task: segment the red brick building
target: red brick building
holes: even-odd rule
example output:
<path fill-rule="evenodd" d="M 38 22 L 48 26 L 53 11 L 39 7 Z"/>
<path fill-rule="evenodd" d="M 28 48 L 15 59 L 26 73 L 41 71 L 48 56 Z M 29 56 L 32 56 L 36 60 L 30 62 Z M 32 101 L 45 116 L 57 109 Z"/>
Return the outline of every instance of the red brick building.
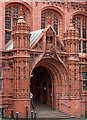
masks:
<path fill-rule="evenodd" d="M 16 116 L 16 112 L 21 112 L 23 117 L 27 116 L 26 115 L 26 107 L 28 104 L 29 112 L 30 114 L 30 89 L 34 96 L 34 100 L 36 100 L 44 104 L 44 103 L 50 106 L 54 109 L 59 110 L 68 114 L 76 117 L 85 116 L 85 110 L 87 110 L 87 2 L 51 2 L 47 0 L 42 2 L 30 2 L 26 1 L 22 2 L 15 2 L 11 1 L 5 2 L 0 2 L 0 16 L 1 14 L 0 21 L 0 46 L 1 50 L 0 57 L 0 96 L 2 100 L 1 104 L 3 112 L 3 116 L 10 116 L 12 108 L 15 116 Z"/>

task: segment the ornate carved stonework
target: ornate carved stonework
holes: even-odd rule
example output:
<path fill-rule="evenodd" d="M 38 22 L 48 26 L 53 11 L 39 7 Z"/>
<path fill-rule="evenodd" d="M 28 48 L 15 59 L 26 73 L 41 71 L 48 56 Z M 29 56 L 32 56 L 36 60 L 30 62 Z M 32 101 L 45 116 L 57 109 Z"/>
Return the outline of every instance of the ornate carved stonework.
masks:
<path fill-rule="evenodd" d="M 58 60 L 58 58 L 55 52 L 56 51 L 52 51 L 50 52 L 46 52 L 43 57 L 43 59 L 48 58 L 52 58 Z"/>
<path fill-rule="evenodd" d="M 46 31 L 46 36 L 50 36 L 49 37 L 56 35 L 55 34 L 51 27 Z"/>
<path fill-rule="evenodd" d="M 36 44 L 33 48 L 35 50 L 42 50 L 43 46 L 43 44 L 42 37 Z"/>

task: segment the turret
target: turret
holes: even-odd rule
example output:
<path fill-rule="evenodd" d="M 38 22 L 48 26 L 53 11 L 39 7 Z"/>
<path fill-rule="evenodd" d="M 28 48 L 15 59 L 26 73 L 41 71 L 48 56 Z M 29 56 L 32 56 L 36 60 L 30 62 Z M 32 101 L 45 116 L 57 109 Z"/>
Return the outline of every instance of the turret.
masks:
<path fill-rule="evenodd" d="M 13 49 L 29 49 L 30 47 L 30 34 L 31 36 L 30 32 L 30 28 L 26 23 L 22 15 L 22 6 L 20 9 L 20 14 L 19 18 L 17 22 L 17 25 L 13 26 L 12 37 L 13 35 Z"/>
<path fill-rule="evenodd" d="M 16 112 L 21 112 L 23 117 L 25 118 L 26 114 L 26 107 L 27 105 L 30 111 L 30 69 L 29 71 L 30 65 L 30 56 L 29 52 L 30 48 L 30 30 L 29 26 L 28 26 L 23 18 L 22 13 L 22 7 L 20 10 L 20 14 L 21 13 L 19 18 L 17 22 L 17 25 L 13 27 L 13 33 L 12 31 L 13 39 L 13 45 L 14 53 L 13 64 L 14 68 L 13 66 L 14 75 L 13 84 L 14 82 L 13 87 L 13 104 L 14 116 L 16 116 Z M 18 106 L 20 107 L 17 107 Z"/>
<path fill-rule="evenodd" d="M 70 25 L 69 25 L 67 30 L 64 34 L 64 44 L 65 48 L 68 53 L 77 54 L 79 51 L 79 35 L 77 29 L 76 31 L 72 23 L 72 18 L 70 21 Z"/>

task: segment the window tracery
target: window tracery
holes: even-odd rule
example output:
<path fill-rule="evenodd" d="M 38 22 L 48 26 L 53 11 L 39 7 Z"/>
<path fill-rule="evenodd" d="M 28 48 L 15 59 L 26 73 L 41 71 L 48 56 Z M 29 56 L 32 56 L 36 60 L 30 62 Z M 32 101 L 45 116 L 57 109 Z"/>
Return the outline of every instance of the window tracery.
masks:
<path fill-rule="evenodd" d="M 45 10 L 47 11 L 43 11 L 41 15 L 41 29 L 45 28 L 47 24 L 51 24 L 56 32 L 57 36 L 58 35 L 58 31 L 59 23 L 60 19 L 59 21 L 59 14 L 53 10 Z"/>
<path fill-rule="evenodd" d="M 10 5 L 6 6 L 5 13 L 5 44 L 6 44 L 10 41 L 11 37 L 12 26 L 16 25 L 18 18 L 20 15 L 20 9 L 22 6 L 22 14 L 24 18 L 28 25 L 29 23 L 30 25 L 30 20 L 29 22 L 30 18 L 29 20 L 30 16 L 30 11 L 23 5 L 16 3 L 18 4 L 14 3 L 16 4 L 8 4 Z"/>
<path fill-rule="evenodd" d="M 83 90 L 87 90 L 87 70 L 82 72 L 83 78 Z"/>
<path fill-rule="evenodd" d="M 77 16 L 73 18 L 73 23 L 74 27 L 78 29 L 79 34 L 79 38 L 87 38 L 86 32 L 87 26 L 87 24 L 86 17 L 84 16 L 79 15 L 81 16 Z"/>
<path fill-rule="evenodd" d="M 84 53 L 86 53 L 87 52 L 86 48 L 87 50 L 87 44 L 86 46 L 87 42 L 86 40 L 87 38 L 87 30 L 86 32 L 87 28 L 87 21 L 85 16 L 81 15 L 77 15 L 75 16 L 74 16 L 72 21 L 75 28 L 78 30 L 79 34 L 80 41 L 79 44 L 79 52 Z M 82 48 L 82 49 L 81 50 L 81 48 Z"/>

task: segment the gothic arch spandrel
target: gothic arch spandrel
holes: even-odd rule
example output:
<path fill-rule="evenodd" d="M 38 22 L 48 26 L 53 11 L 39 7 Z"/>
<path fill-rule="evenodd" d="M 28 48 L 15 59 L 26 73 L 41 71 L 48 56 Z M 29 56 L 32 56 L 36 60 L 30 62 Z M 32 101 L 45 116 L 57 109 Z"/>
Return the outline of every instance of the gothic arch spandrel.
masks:
<path fill-rule="evenodd" d="M 31 59 L 31 68 L 41 60 L 47 58 L 52 58 L 56 60 L 61 61 L 61 62 L 65 68 L 66 68 L 66 67 L 63 60 L 61 58 L 58 54 L 61 52 L 61 53 L 64 52 L 62 53 L 66 52 L 63 46 L 60 41 L 56 38 L 56 34 L 52 26 L 50 25 L 48 25 L 42 32 L 41 34 L 32 45 L 31 48 L 31 55 L 30 53 Z M 40 46 L 40 50 L 39 48 Z"/>
<path fill-rule="evenodd" d="M 34 64 L 31 69 L 30 75 L 31 75 L 34 69 L 34 68 L 39 67 L 39 66 L 44 67 L 48 69 L 52 78 L 52 83 L 54 79 L 54 91 L 59 93 L 58 94 L 56 97 L 61 98 L 61 93 L 63 97 L 66 93 L 67 98 L 68 97 L 69 87 L 69 79 L 66 68 L 65 68 L 61 62 L 52 58 L 45 58 L 43 59 L 42 59 Z M 57 86 L 58 89 L 56 89 Z"/>

